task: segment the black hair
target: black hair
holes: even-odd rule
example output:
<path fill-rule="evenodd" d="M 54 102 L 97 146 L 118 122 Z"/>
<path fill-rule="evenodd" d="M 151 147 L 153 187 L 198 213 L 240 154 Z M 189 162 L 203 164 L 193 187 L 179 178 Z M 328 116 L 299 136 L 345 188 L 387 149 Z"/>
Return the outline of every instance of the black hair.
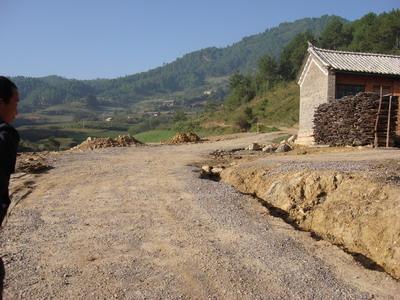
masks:
<path fill-rule="evenodd" d="M 4 76 L 0 76 L 0 99 L 6 103 L 7 104 L 9 103 L 14 91 L 18 89 L 16 85 L 8 78 Z"/>

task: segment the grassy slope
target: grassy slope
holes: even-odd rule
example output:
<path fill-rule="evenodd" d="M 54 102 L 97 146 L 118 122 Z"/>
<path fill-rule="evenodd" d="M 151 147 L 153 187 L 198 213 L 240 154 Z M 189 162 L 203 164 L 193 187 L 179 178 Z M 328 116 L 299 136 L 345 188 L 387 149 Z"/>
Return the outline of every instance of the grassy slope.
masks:
<path fill-rule="evenodd" d="M 135 138 L 143 142 L 148 143 L 154 143 L 158 142 L 165 141 L 173 137 L 176 133 L 176 131 L 172 130 L 164 129 L 161 129 L 157 130 L 153 130 L 144 132 L 137 134 L 134 135 Z"/>
<path fill-rule="evenodd" d="M 250 107 L 252 107 L 254 113 L 258 118 L 260 122 L 267 125 L 286 126 L 293 126 L 298 122 L 299 106 L 299 86 L 294 82 L 287 83 L 280 83 L 274 88 L 250 102 Z"/>
<path fill-rule="evenodd" d="M 200 123 L 203 128 L 213 128 L 216 130 L 227 130 L 232 131 L 235 116 L 243 112 L 246 107 L 251 107 L 254 115 L 257 119 L 259 125 L 264 125 L 264 128 L 268 131 L 272 130 L 274 125 L 280 127 L 293 126 L 298 123 L 299 105 L 299 86 L 294 82 L 283 82 L 278 84 L 270 90 L 258 96 L 246 104 L 239 106 L 233 111 L 228 112 L 222 107 L 214 111 L 210 111 L 202 115 L 199 119 Z"/>

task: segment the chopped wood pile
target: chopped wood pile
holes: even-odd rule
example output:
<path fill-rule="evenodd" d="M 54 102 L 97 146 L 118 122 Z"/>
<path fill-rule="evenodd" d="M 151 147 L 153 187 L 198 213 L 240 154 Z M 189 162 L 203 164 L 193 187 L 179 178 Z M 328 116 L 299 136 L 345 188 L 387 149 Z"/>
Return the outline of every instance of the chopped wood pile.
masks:
<path fill-rule="evenodd" d="M 91 150 L 103 148 L 114 147 L 127 147 L 133 145 L 142 145 L 143 143 L 137 140 L 133 137 L 129 135 L 121 135 L 114 139 L 109 137 L 105 138 L 96 138 L 88 137 L 85 141 L 78 145 L 70 149 L 71 150 Z"/>
<path fill-rule="evenodd" d="M 377 128 L 378 146 L 385 146 L 387 135 L 387 128 L 389 127 L 389 143 L 392 147 L 396 133 L 396 129 L 398 105 L 397 97 L 392 97 L 390 112 L 390 127 L 388 124 L 389 102 L 390 97 L 383 97 L 380 109 L 380 96 L 375 93 L 362 92 L 354 96 L 346 96 L 339 100 L 328 103 L 321 104 L 316 110 L 314 116 L 314 139 L 317 144 L 324 144 L 332 146 L 342 146 L 349 145 L 353 146 L 370 145 L 374 145 L 375 133 L 375 128 Z M 376 126 L 378 111 L 379 115 L 377 126 Z"/>
<path fill-rule="evenodd" d="M 168 141 L 165 143 L 170 144 L 176 144 L 189 143 L 193 143 L 200 142 L 201 140 L 201 138 L 196 134 L 192 132 L 188 133 L 179 133 L 177 134 L 172 138 Z"/>

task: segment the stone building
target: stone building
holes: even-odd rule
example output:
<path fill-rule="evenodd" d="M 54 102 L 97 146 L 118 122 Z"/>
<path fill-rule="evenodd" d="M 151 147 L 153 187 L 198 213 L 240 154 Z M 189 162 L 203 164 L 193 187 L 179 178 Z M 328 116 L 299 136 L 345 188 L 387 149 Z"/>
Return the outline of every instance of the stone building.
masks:
<path fill-rule="evenodd" d="M 298 81 L 300 88 L 300 105 L 299 128 L 297 144 L 313 144 L 313 121 L 314 111 L 320 104 L 338 100 L 344 96 L 350 95 L 354 95 L 359 92 L 375 92 L 380 93 L 381 89 L 384 95 L 400 96 L 400 56 L 396 55 L 350 52 L 321 49 L 309 44 L 308 53 L 300 73 Z"/>

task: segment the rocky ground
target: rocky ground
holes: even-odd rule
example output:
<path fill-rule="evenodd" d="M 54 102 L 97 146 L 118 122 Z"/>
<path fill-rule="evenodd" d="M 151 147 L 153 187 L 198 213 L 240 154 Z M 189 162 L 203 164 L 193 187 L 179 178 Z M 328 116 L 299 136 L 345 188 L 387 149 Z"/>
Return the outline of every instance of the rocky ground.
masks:
<path fill-rule="evenodd" d="M 208 158 L 208 154 L 218 149 L 226 150 L 244 147 L 254 141 L 269 142 L 279 134 L 245 135 L 237 139 L 199 144 L 152 146 L 102 149 L 77 153 L 71 152 L 59 155 L 51 163 L 52 167 L 43 174 L 17 175 L 13 178 L 13 191 L 24 191 L 23 185 L 30 186 L 30 192 L 20 197 L 0 235 L 1 255 L 5 270 L 4 299 L 287 299 L 395 299 L 400 293 L 400 284 L 384 272 L 367 269 L 344 251 L 326 241 L 313 239 L 309 233 L 296 230 L 281 219 L 273 216 L 255 198 L 241 194 L 224 183 L 199 179 L 199 169 L 195 167 Z M 365 153 L 356 152 L 322 154 L 325 158 L 348 159 L 354 161 L 365 159 Z M 371 160 L 397 159 L 397 152 L 367 153 Z M 290 154 L 276 154 L 284 161 L 291 161 Z M 248 159 L 244 156 L 231 160 L 229 164 Z M 312 155 L 302 155 L 308 158 L 312 161 Z"/>

